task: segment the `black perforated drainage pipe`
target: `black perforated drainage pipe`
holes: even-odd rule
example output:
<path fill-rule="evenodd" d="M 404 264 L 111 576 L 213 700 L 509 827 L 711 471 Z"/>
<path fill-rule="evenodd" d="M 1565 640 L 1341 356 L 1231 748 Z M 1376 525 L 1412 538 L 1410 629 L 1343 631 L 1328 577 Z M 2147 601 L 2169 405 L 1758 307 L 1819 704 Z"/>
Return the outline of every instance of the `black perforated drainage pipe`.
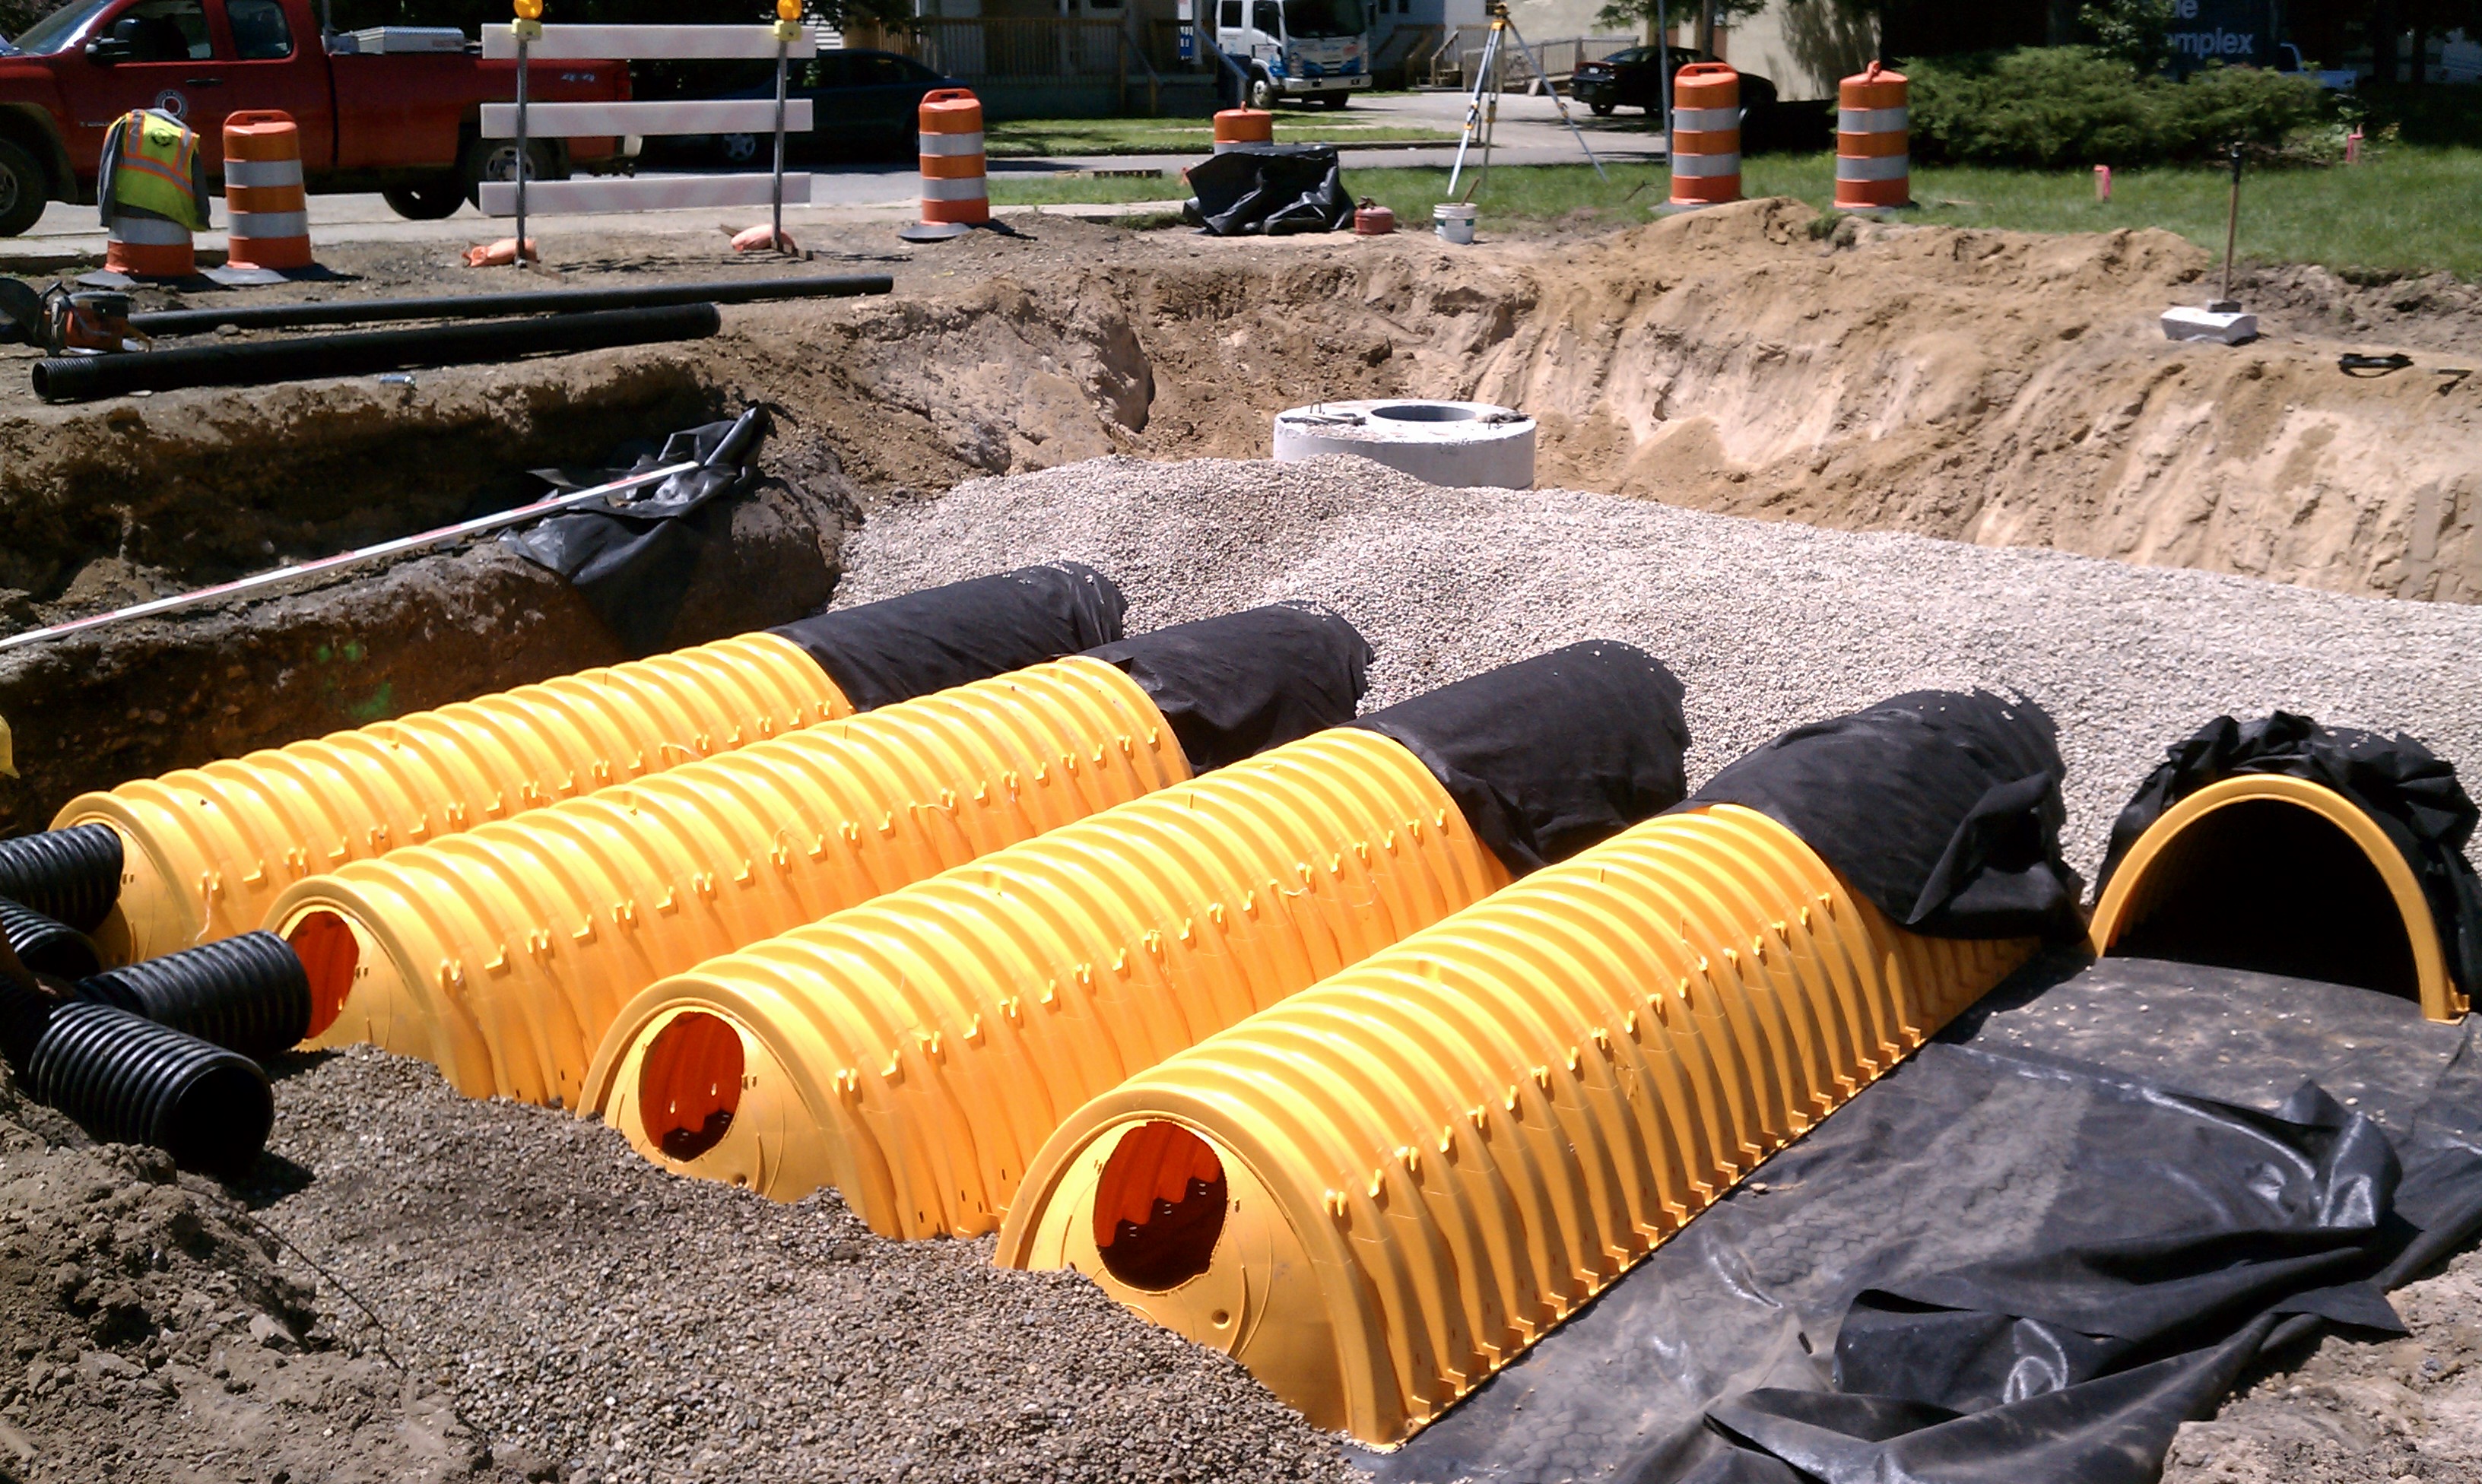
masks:
<path fill-rule="evenodd" d="M 273 1127 L 273 1096 L 264 1072 L 250 1058 L 108 1005 L 73 1001 L 55 1007 L 28 1060 L 26 1080 L 36 1098 L 71 1117 L 99 1141 L 147 1144 L 167 1151 L 181 1168 L 233 1177 L 253 1166 Z"/>
<path fill-rule="evenodd" d="M 501 362 L 535 353 L 574 352 L 709 337 L 720 329 L 720 313 L 712 303 L 567 314 L 230 345 L 212 345 L 127 353 L 45 358 L 32 370 L 34 390 L 46 401 L 76 402 L 129 393 L 212 385 L 246 385 L 326 377 L 365 375 L 409 368 Z"/>
<path fill-rule="evenodd" d="M 28 1066 L 34 1049 L 61 1000 L 0 971 L 0 1054 L 12 1070 L 22 1074 Z"/>
<path fill-rule="evenodd" d="M 72 981 L 97 974 L 101 968 L 94 946 L 81 933 L 51 917 L 0 897 L 0 932 L 24 967 L 37 974 Z"/>
<path fill-rule="evenodd" d="M 771 278 L 746 278 L 642 286 L 262 304 L 246 303 L 141 313 L 129 317 L 133 327 L 152 336 L 198 334 L 229 325 L 239 328 L 286 328 L 409 320 L 451 320 L 701 303 L 730 303 L 884 295 L 892 291 L 892 278 L 885 273 Z"/>
<path fill-rule="evenodd" d="M 261 1061 L 298 1044 L 310 1032 L 312 991 L 302 961 L 284 939 L 271 932 L 254 931 L 87 977 L 75 986 L 79 999 L 109 1004 Z"/>
<path fill-rule="evenodd" d="M 123 864 L 122 839 L 110 825 L 94 823 L 0 841 L 0 896 L 48 916 L 80 932 L 92 932 L 103 923 L 118 899 Z"/>

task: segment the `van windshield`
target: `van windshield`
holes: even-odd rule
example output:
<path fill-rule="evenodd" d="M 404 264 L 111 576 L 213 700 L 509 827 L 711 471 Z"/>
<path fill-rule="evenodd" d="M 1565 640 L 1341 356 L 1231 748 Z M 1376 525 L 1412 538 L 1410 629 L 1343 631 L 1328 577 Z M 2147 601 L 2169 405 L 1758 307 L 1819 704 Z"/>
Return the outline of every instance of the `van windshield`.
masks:
<path fill-rule="evenodd" d="M 1366 29 L 1362 0 L 1288 0 L 1285 9 L 1287 35 L 1302 37 L 1328 37 L 1358 36 Z"/>
<path fill-rule="evenodd" d="M 84 4 L 71 4 L 43 17 L 15 40 L 13 50 L 34 55 L 42 55 L 59 51 L 107 6 L 112 0 L 90 0 Z"/>

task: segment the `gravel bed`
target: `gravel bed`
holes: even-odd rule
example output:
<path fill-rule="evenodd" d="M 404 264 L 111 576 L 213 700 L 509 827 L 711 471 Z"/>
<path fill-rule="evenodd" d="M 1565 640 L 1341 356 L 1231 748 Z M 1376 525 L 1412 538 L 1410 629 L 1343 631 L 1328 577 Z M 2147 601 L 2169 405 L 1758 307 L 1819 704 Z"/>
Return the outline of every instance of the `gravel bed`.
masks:
<path fill-rule="evenodd" d="M 260 1219 L 321 1265 L 321 1303 L 345 1340 L 385 1352 L 454 1397 L 458 1413 L 487 1444 L 495 1474 L 587 1484 L 654 1481 L 1313 1480 L 1349 1477 L 1334 1443 L 1271 1397 L 1234 1363 L 1136 1318 L 1079 1275 L 995 1269 L 990 1240 L 897 1243 L 873 1237 L 832 1191 L 786 1206 L 727 1186 L 676 1178 L 645 1161 L 611 1129 L 550 1109 L 461 1098 L 427 1065 L 359 1048 L 300 1060 L 278 1083 L 276 1153 L 307 1173 L 290 1193 L 268 1192 Z M 355 1300 L 384 1323 L 375 1336 Z"/>
<path fill-rule="evenodd" d="M 2115 815 L 2168 746 L 2221 712 L 2246 716 L 2281 707 L 2329 722 L 2413 733 L 2472 778 L 2482 764 L 2482 608 L 2354 598 L 2245 578 L 2129 565 L 2034 548 L 1989 548 L 1901 534 L 1850 533 L 1718 515 L 1593 493 L 1438 489 L 1359 458 L 1293 462 L 1205 460 L 1165 465 L 1115 458 L 964 484 L 940 499 L 877 511 L 849 548 L 839 606 L 1030 560 L 1070 557 L 1108 570 L 1129 594 L 1132 631 L 1283 597 L 1326 601 L 1360 626 L 1378 653 L 1367 709 L 1579 638 L 1638 643 L 1670 664 L 1686 684 L 1693 785 L 1777 732 L 1914 688 L 1981 686 L 2022 694 L 2051 713 L 2068 766 L 2069 857 L 2092 880 Z"/>

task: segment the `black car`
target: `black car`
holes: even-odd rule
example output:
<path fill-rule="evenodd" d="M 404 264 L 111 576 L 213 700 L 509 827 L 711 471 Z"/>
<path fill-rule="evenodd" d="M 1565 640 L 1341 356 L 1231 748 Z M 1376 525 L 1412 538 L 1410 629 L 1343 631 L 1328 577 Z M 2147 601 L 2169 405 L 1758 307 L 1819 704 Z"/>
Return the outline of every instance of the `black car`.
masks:
<path fill-rule="evenodd" d="M 787 158 L 807 160 L 830 157 L 913 158 L 917 155 L 917 109 L 924 95 L 935 90 L 964 86 L 907 56 L 868 49 L 821 50 L 814 59 L 791 64 L 786 97 L 812 101 L 813 127 L 808 133 L 787 133 Z M 773 162 L 771 135 L 739 133 L 681 138 L 669 142 L 671 154 L 743 169 L 764 169 Z M 773 99 L 773 64 L 769 64 L 765 80 L 713 94 L 724 99 Z"/>
<path fill-rule="evenodd" d="M 1645 45 L 1626 49 L 1578 65 L 1570 84 L 1570 95 L 1588 106 L 1596 116 L 1609 116 L 1620 106 L 1637 107 L 1659 115 L 1662 104 L 1661 76 L 1664 55 L 1656 46 Z M 1739 81 L 1741 105 L 1746 113 L 1770 109 L 1777 101 L 1777 87 L 1768 79 L 1743 71 Z M 1676 76 L 1680 67 L 1695 63 L 1710 63 L 1720 59 L 1692 48 L 1676 46 L 1669 49 L 1669 63 Z"/>

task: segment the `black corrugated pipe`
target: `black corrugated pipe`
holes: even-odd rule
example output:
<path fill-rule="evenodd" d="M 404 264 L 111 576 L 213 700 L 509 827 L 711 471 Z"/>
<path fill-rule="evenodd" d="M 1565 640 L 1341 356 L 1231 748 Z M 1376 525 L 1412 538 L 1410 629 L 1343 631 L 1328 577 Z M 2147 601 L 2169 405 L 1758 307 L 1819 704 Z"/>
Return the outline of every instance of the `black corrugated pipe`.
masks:
<path fill-rule="evenodd" d="M 228 325 L 240 328 L 282 328 L 409 320 L 456 320 L 700 303 L 731 303 L 882 295 L 892 292 L 892 278 L 885 273 L 770 279 L 741 279 L 647 286 L 285 303 L 157 311 L 130 316 L 132 326 L 151 336 L 198 334 Z"/>
<path fill-rule="evenodd" d="M 28 976 L 0 967 L 0 1057 L 4 1057 L 13 1070 L 23 1074 L 55 1008 L 64 1002 L 46 993 Z"/>
<path fill-rule="evenodd" d="M 261 1061 L 301 1042 L 309 1032 L 313 1000 L 306 972 L 291 946 L 274 932 L 253 931 L 87 977 L 75 986 L 79 999 L 109 1004 Z"/>
<path fill-rule="evenodd" d="M 105 1004 L 74 1001 L 55 1007 L 28 1059 L 26 1080 L 35 1097 L 69 1116 L 101 1142 L 145 1143 L 167 1151 L 182 1168 L 228 1176 L 245 1174 L 256 1160 L 274 1125 L 272 1094 L 266 1075 L 254 1061 L 205 1041 Z"/>
<path fill-rule="evenodd" d="M 281 380 L 371 374 L 414 367 L 500 362 L 534 353 L 573 352 L 709 337 L 720 328 L 720 313 L 712 302 L 677 306 L 616 310 L 242 344 L 210 345 L 143 352 L 42 359 L 33 369 L 33 385 L 38 395 L 54 402 L 83 401 L 139 391 L 211 385 L 251 385 Z"/>
<path fill-rule="evenodd" d="M 81 932 L 93 932 L 118 901 L 123 861 L 121 837 L 110 825 L 94 823 L 0 841 L 0 896 L 46 915 Z"/>
<path fill-rule="evenodd" d="M 51 917 L 0 897 L 0 932 L 23 966 L 36 974 L 74 981 L 98 974 L 101 965 L 93 945 L 81 933 Z"/>

